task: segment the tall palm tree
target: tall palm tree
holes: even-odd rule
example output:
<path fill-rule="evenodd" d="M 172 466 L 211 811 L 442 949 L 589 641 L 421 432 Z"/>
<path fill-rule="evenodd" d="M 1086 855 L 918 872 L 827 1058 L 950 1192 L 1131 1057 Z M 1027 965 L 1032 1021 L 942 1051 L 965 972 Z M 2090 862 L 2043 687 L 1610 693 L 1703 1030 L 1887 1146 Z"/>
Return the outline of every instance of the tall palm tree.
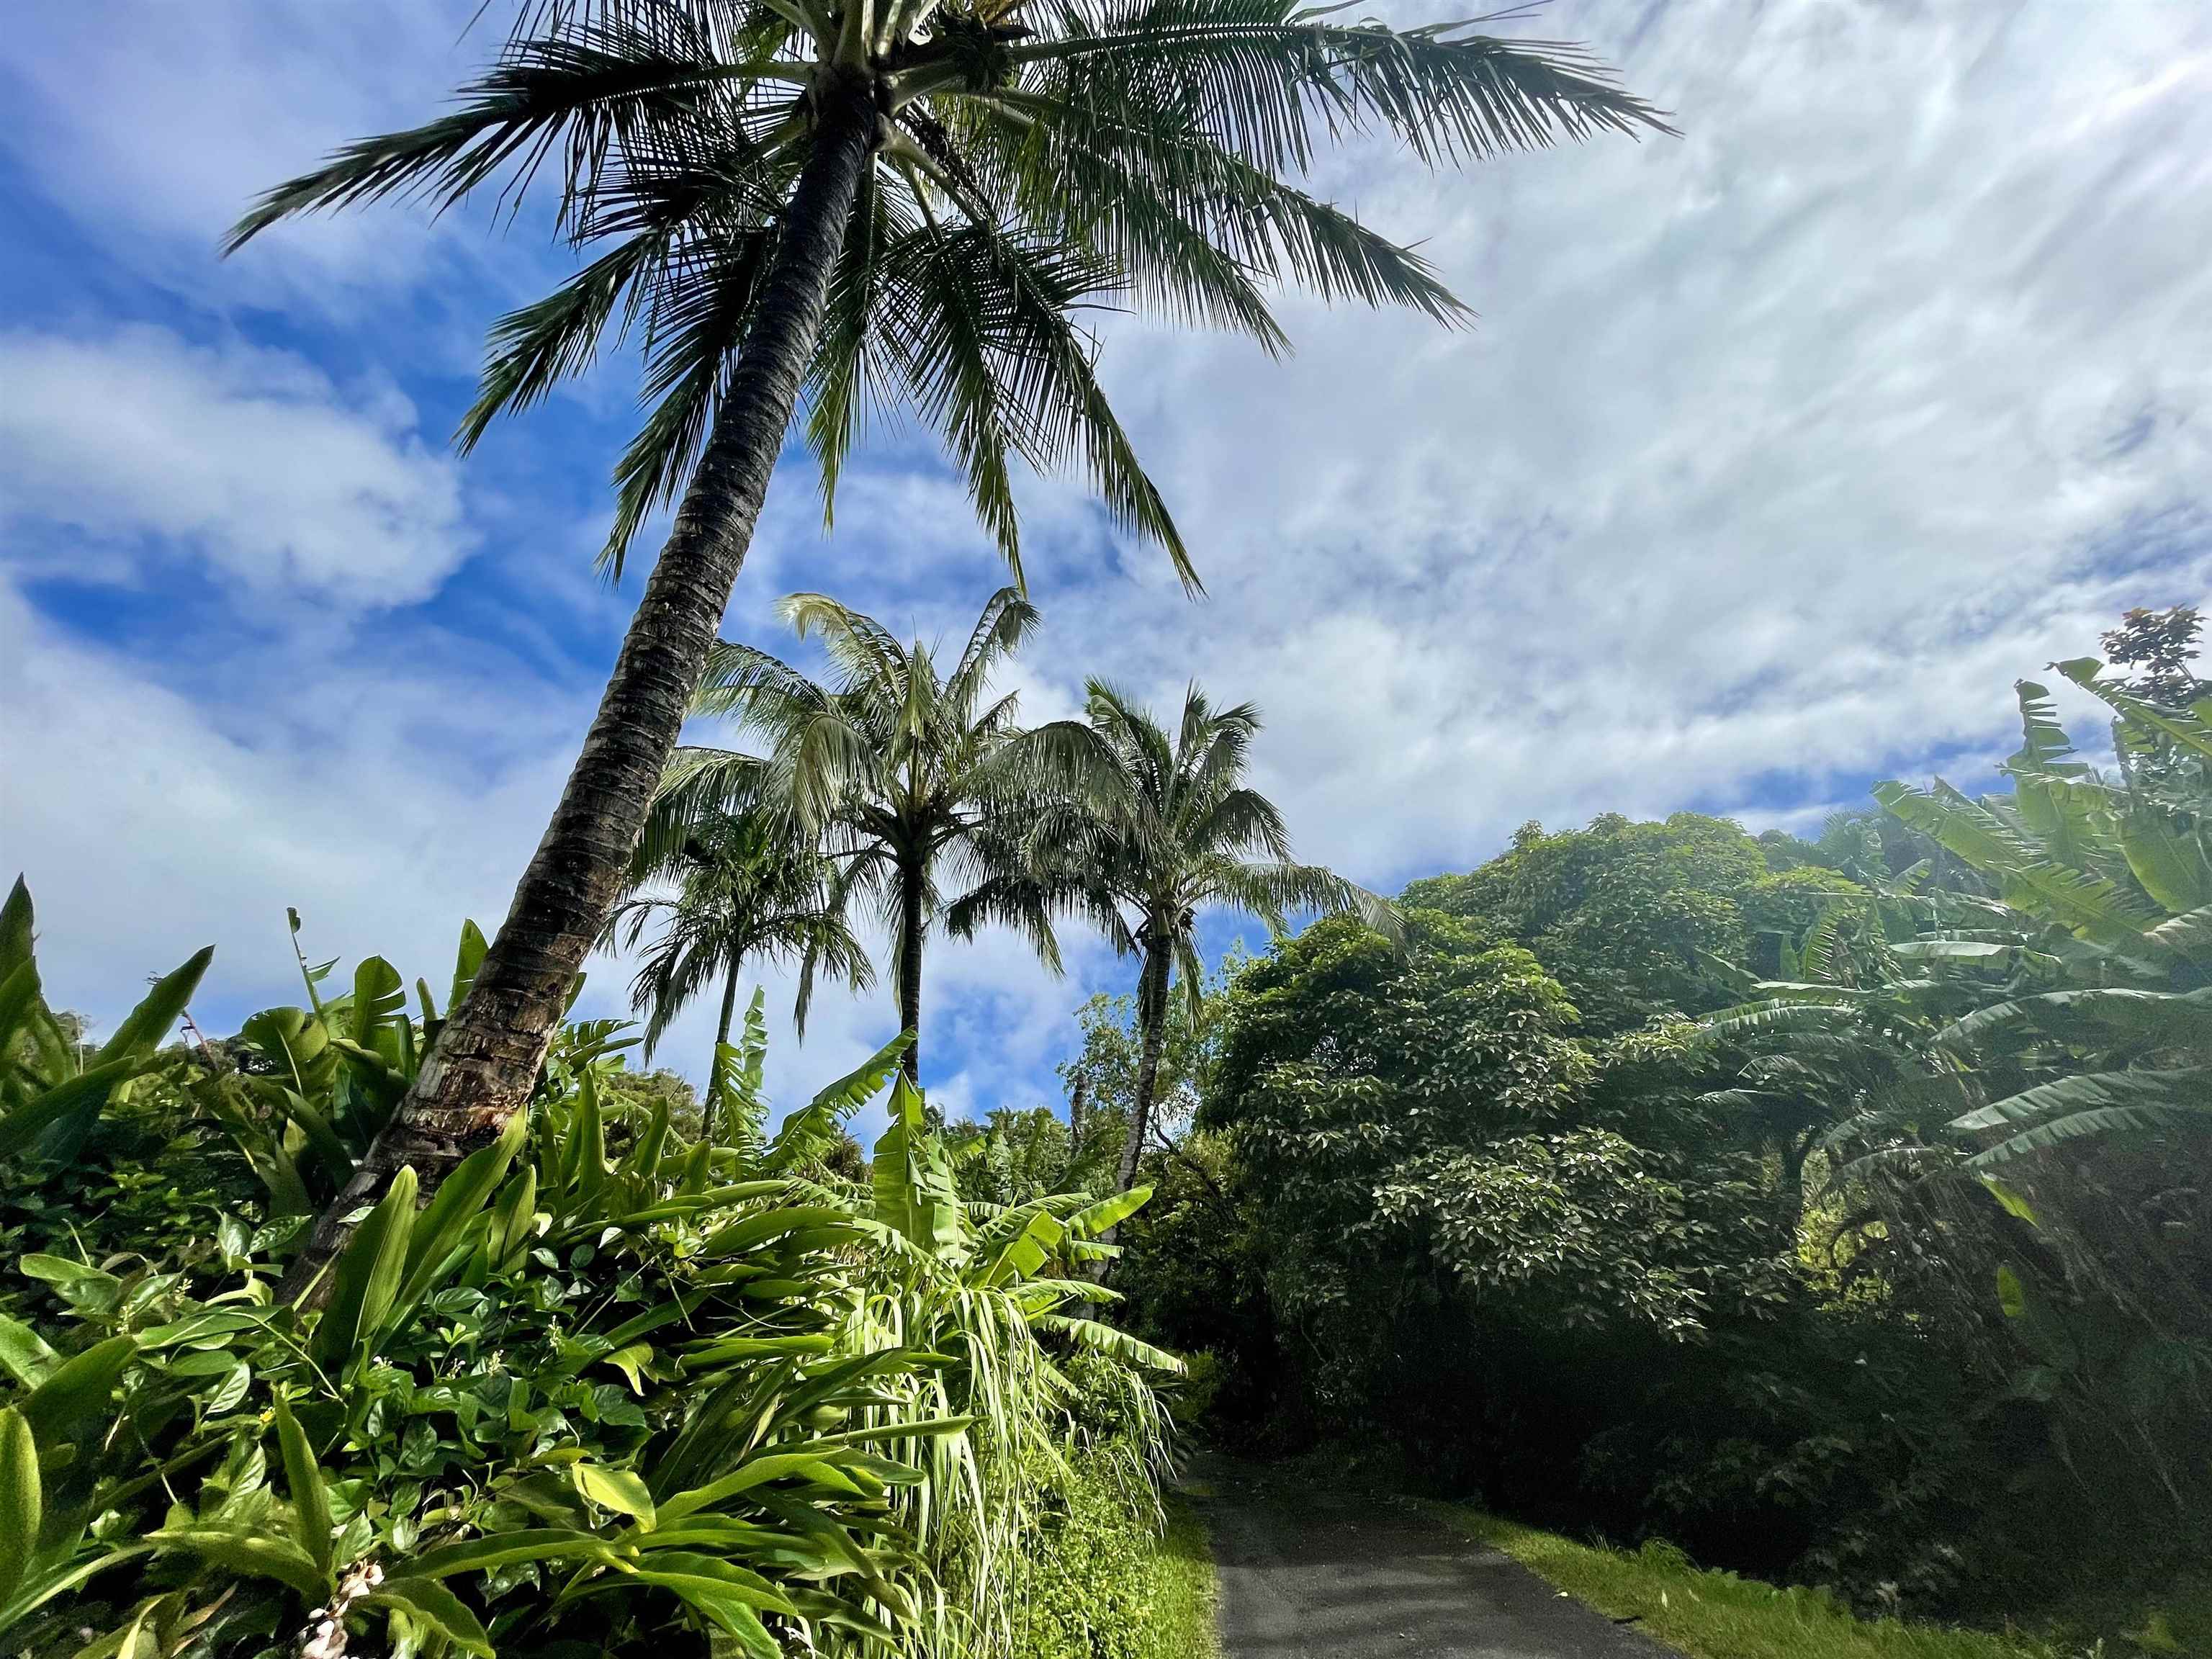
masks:
<path fill-rule="evenodd" d="M 481 394 L 459 432 L 465 448 L 502 411 L 526 407 L 635 330 L 652 410 L 619 464 L 611 564 L 653 509 L 675 502 L 676 514 L 557 809 L 472 989 L 385 1133 L 314 1230 L 289 1283 L 295 1294 L 320 1271 L 355 1212 L 404 1164 L 417 1168 L 423 1195 L 524 1103 L 576 972 L 603 927 L 750 542 L 776 459 L 803 392 L 827 499 L 867 410 L 907 407 L 944 436 L 982 516 L 1011 559 L 1019 552 L 1011 467 L 1081 462 L 1118 523 L 1162 544 L 1194 582 L 1175 526 L 1103 398 L 1076 310 L 1109 297 L 1284 345 L 1262 286 L 1280 282 L 1457 321 L 1464 310 L 1419 258 L 1295 186 L 1320 144 L 1364 131 L 1387 136 L 1431 167 L 1664 122 L 1575 48 L 1508 43 L 1450 24 L 1401 31 L 1255 0 L 530 0 L 498 59 L 449 112 L 418 128 L 349 143 L 321 167 L 270 190 L 231 233 L 233 250 L 285 217 L 404 195 L 446 209 L 489 185 L 514 211 L 550 177 L 555 227 L 591 259 L 568 283 L 496 324 Z"/>
<path fill-rule="evenodd" d="M 672 890 L 637 892 L 617 905 L 606 930 L 609 942 L 635 951 L 657 923 L 657 933 L 632 982 L 633 1006 L 647 1017 L 643 1044 L 648 1060 L 676 1014 L 719 981 L 721 990 L 716 1039 L 706 1091 L 706 1132 L 711 1137 L 742 968 L 747 961 L 795 959 L 802 969 L 793 1018 L 803 1034 L 815 974 L 821 969 L 860 990 L 872 984 L 872 968 L 838 904 L 835 872 L 808 838 L 794 834 L 787 818 L 758 808 L 744 813 L 712 813 L 692 823 L 668 850 L 633 862 L 634 884 L 641 887 L 672 886 Z"/>
<path fill-rule="evenodd" d="M 728 717 L 763 740 L 762 756 L 700 748 L 679 750 L 647 834 L 650 843 L 734 797 L 771 798 L 817 834 L 832 866 L 838 903 L 854 896 L 872 902 L 890 935 L 901 1025 L 915 1035 L 901 1063 L 917 1079 L 922 965 L 930 925 L 943 909 L 943 878 L 949 873 L 964 885 L 1007 874 L 1020 849 L 1011 824 L 1034 798 L 1043 753 L 1060 739 L 1020 731 L 1016 693 L 988 698 L 992 673 L 1038 623 L 1036 610 L 1010 586 L 992 595 L 951 671 L 940 673 L 930 647 L 918 641 L 903 645 L 878 622 L 817 593 L 791 595 L 779 608 L 800 636 L 819 635 L 833 665 L 826 685 L 752 646 L 718 641 L 693 706 L 698 714 Z M 1048 966 L 1059 967 L 1057 948 L 1042 908 L 1002 904 L 1000 915 L 1025 931 Z"/>
<path fill-rule="evenodd" d="M 1117 1171 L 1119 1190 L 1131 1188 L 1151 1128 L 1174 986 L 1178 978 L 1195 1017 L 1205 980 L 1194 931 L 1199 913 L 1213 906 L 1255 914 L 1279 933 L 1292 912 L 1354 910 L 1395 938 L 1401 929 L 1389 902 L 1322 867 L 1292 862 L 1288 831 L 1276 806 L 1244 781 L 1250 744 L 1261 725 L 1258 709 L 1249 702 L 1218 711 L 1197 685 L 1188 689 L 1180 724 L 1172 737 L 1152 714 L 1097 679 L 1087 684 L 1087 725 L 1064 721 L 1034 732 L 1059 797 L 1030 816 L 1019 866 L 987 879 L 950 911 L 949 929 L 963 935 L 991 919 L 1023 920 L 1056 909 L 1085 915 L 1121 952 L 1141 959 L 1137 995 L 1139 1057 L 1132 1112 Z"/>

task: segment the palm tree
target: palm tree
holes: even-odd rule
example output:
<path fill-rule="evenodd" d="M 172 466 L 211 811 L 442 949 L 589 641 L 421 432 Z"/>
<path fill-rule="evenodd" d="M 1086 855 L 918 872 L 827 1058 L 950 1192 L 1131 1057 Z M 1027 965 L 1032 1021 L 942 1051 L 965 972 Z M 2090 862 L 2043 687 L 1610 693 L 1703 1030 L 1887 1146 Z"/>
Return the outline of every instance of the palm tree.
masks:
<path fill-rule="evenodd" d="M 702 671 L 802 392 L 827 501 L 867 410 L 908 407 L 945 438 L 1001 549 L 1018 558 L 1011 468 L 1081 461 L 1117 523 L 1163 545 L 1194 583 L 1176 528 L 1103 397 L 1076 310 L 1109 298 L 1285 345 L 1261 285 L 1280 282 L 1457 321 L 1465 312 L 1419 257 L 1293 185 L 1321 143 L 1365 131 L 1389 136 L 1431 167 L 1664 122 L 1574 48 L 1513 45 L 1452 24 L 1399 31 L 1265 0 L 1088 0 L 1052 8 L 1018 0 L 531 0 L 495 64 L 435 121 L 347 145 L 319 168 L 269 191 L 230 234 L 232 250 L 286 217 L 404 195 L 447 208 L 497 181 L 501 206 L 518 211 L 542 176 L 554 180 L 552 222 L 589 260 L 570 282 L 496 324 L 481 393 L 459 434 L 466 448 L 501 412 L 526 407 L 636 331 L 652 410 L 619 464 L 611 565 L 656 507 L 677 512 L 560 803 L 466 1002 L 354 1181 L 319 1220 L 288 1284 L 295 1294 L 320 1273 L 356 1212 L 404 1165 L 418 1170 L 422 1195 L 524 1103 L 575 975 L 620 893 L 623 869 Z"/>
<path fill-rule="evenodd" d="M 915 1036 L 902 1060 L 909 1079 L 917 1079 L 922 964 L 930 924 L 944 907 L 940 878 L 949 872 L 966 884 L 1005 876 L 1019 854 L 1011 824 L 1035 794 L 1042 756 L 1060 739 L 1020 731 L 1015 693 L 986 701 L 992 672 L 1038 623 L 1037 611 L 1012 587 L 992 595 L 952 669 L 941 675 L 927 645 L 900 643 L 881 623 L 819 594 L 793 594 L 779 609 L 801 637 L 820 635 L 834 669 L 826 686 L 765 652 L 729 641 L 717 642 L 693 707 L 699 714 L 730 717 L 765 740 L 762 757 L 702 748 L 678 750 L 647 837 L 657 841 L 734 796 L 772 798 L 821 837 L 839 904 L 855 896 L 872 902 L 890 935 L 901 1025 Z M 1004 905 L 1000 913 L 1027 933 L 1046 963 L 1058 969 L 1057 949 L 1042 908 Z"/>
<path fill-rule="evenodd" d="M 872 966 L 836 902 L 833 870 L 809 840 L 794 834 L 787 820 L 766 811 L 706 815 L 664 853 L 634 861 L 634 884 L 673 884 L 673 891 L 636 894 L 617 906 L 607 927 L 607 941 L 635 951 L 654 922 L 659 928 L 632 982 L 633 1006 L 647 1016 L 643 1046 L 648 1060 L 675 1015 L 719 980 L 721 988 L 716 1039 L 705 1096 L 705 1135 L 711 1139 L 742 967 L 748 960 L 796 958 L 802 969 L 793 1018 L 803 1036 L 815 972 L 821 968 L 860 990 L 873 983 Z"/>
<path fill-rule="evenodd" d="M 1180 726 L 1173 737 L 1147 712 L 1097 679 L 1087 684 L 1087 726 L 1069 721 L 1039 729 L 1032 738 L 1052 745 L 1042 758 L 1060 785 L 1059 799 L 1031 817 L 1019 867 L 987 880 L 951 910 L 949 928 L 963 934 L 990 919 L 1025 920 L 1041 912 L 1071 911 L 1092 920 L 1120 952 L 1142 959 L 1136 1000 L 1140 1050 L 1132 1113 L 1116 1175 L 1120 1191 L 1131 1188 L 1149 1132 L 1176 976 L 1196 1018 L 1205 981 L 1194 928 L 1200 910 L 1218 905 L 1255 915 L 1279 933 L 1291 912 L 1354 910 L 1395 939 L 1401 930 L 1389 902 L 1322 867 L 1292 862 L 1288 832 L 1277 807 L 1243 781 L 1251 740 L 1261 727 L 1260 712 L 1249 702 L 1218 711 L 1195 684 L 1188 689 Z"/>

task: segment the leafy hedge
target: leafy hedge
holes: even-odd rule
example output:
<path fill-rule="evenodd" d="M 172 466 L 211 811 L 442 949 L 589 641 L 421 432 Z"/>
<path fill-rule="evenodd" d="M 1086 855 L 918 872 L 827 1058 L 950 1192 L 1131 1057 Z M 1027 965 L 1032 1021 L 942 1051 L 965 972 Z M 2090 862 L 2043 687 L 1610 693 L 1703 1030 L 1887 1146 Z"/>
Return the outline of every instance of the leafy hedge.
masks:
<path fill-rule="evenodd" d="M 94 1659 L 343 1653 L 354 1640 L 395 1656 L 645 1654 L 672 1640 L 748 1655 L 1008 1655 L 1017 1638 L 1003 1584 L 1029 1571 L 1047 1517 L 1084 1504 L 1073 1355 L 1122 1402 L 1117 1466 L 1129 1490 L 1148 1498 L 1164 1443 L 1147 1376 L 1176 1363 L 1070 1310 L 1111 1298 L 1089 1275 L 1109 1249 L 1096 1237 L 1144 1200 L 1059 1195 L 1012 1207 L 962 1204 L 918 1093 L 899 1081 L 866 1182 L 835 1173 L 844 1120 L 881 1091 L 902 1052 L 896 1042 L 767 1134 L 757 1064 L 726 1064 L 730 1145 L 685 1141 L 662 1102 L 630 1103 L 615 1027 L 571 1025 L 556 1045 L 529 1111 L 452 1173 L 424 1207 L 406 1170 L 357 1227 L 314 1310 L 273 1293 L 309 1207 L 339 1184 L 437 1036 L 427 988 L 419 1021 L 399 1001 L 398 975 L 373 958 L 345 996 L 324 996 L 328 969 L 306 970 L 310 1006 L 249 1020 L 235 1066 L 217 1048 L 160 1049 L 206 957 L 167 979 L 101 1048 L 88 1051 L 40 999 L 21 887 L 0 921 L 0 1128 L 11 1233 L 30 1242 L 0 1334 L 0 1644 Z M 192 1177 L 167 1193 L 99 1159 L 139 1158 L 181 1148 Z M 481 945 L 465 938 L 456 997 Z"/>

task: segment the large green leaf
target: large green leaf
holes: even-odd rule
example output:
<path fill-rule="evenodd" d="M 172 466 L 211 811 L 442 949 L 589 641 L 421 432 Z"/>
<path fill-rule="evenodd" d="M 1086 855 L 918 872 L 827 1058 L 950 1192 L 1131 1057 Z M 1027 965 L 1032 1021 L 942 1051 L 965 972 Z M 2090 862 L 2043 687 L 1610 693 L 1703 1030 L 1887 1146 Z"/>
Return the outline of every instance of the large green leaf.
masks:
<path fill-rule="evenodd" d="M 1153 1188 L 1140 1184 L 1084 1207 L 1067 1218 L 1068 1231 L 1079 1237 L 1097 1237 L 1108 1232 L 1142 1208 L 1151 1199 Z"/>
<path fill-rule="evenodd" d="M 785 1650 L 763 1626 L 755 1606 L 763 1604 L 781 1611 L 794 1611 L 787 1597 L 771 1591 L 763 1595 L 739 1580 L 740 1570 L 710 1556 L 667 1552 L 647 1558 L 650 1564 L 631 1570 L 635 1581 L 667 1589 L 735 1642 L 741 1651 L 757 1659 L 783 1659 Z"/>
<path fill-rule="evenodd" d="M 466 920 L 463 925 L 447 1006 L 447 1016 L 450 1018 L 457 1012 L 471 988 L 489 948 L 485 936 L 474 920 Z"/>
<path fill-rule="evenodd" d="M 912 1039 L 902 1033 L 861 1065 L 820 1091 L 806 1107 L 789 1116 L 760 1161 L 763 1174 L 782 1173 L 817 1161 L 830 1151 L 844 1121 L 875 1096 L 895 1071 Z"/>
<path fill-rule="evenodd" d="M 26 1388 L 34 1387 L 59 1364 L 59 1356 L 32 1328 L 11 1317 L 0 1314 L 0 1369 Z"/>
<path fill-rule="evenodd" d="M 33 961 L 34 933 L 33 908 L 25 879 L 20 873 L 3 904 L 0 902 L 0 980 Z"/>
<path fill-rule="evenodd" d="M 127 1054 L 99 1064 L 35 1096 L 0 1119 L 0 1160 L 20 1156 L 37 1146 L 43 1152 L 42 1139 L 50 1135 L 72 1141 L 88 1129 L 120 1085 L 143 1070 L 143 1058 Z"/>
<path fill-rule="evenodd" d="M 595 1075 L 587 1066 L 580 1076 L 574 1119 L 569 1127 L 564 1209 L 589 1210 L 607 1179 L 605 1127 Z"/>
<path fill-rule="evenodd" d="M 125 1019 L 94 1058 L 96 1065 L 130 1057 L 142 1059 L 150 1055 L 165 1042 L 178 1023 L 213 956 L 213 946 L 204 947 L 173 971 L 161 978 Z"/>
<path fill-rule="evenodd" d="M 2057 991 L 1994 1003 L 1966 1015 L 1936 1034 L 1936 1045 L 1968 1053 L 2008 1028 L 2070 1040 L 2142 1048 L 2170 1046 L 2212 1049 L 2212 988 L 2182 993 L 2115 987 Z"/>
<path fill-rule="evenodd" d="M 13 1050 L 18 1036 L 34 1010 L 41 1006 L 41 986 L 35 963 L 27 959 L 0 978 L 0 1060 Z"/>
<path fill-rule="evenodd" d="M 322 1598 L 330 1583 L 313 1559 L 292 1539 L 216 1525 L 184 1525 L 162 1528 L 146 1534 L 152 1542 L 166 1548 L 185 1551 L 228 1571 L 243 1577 L 272 1579 L 285 1584 L 311 1603 Z"/>
<path fill-rule="evenodd" d="M 1036 1316 L 1030 1322 L 1037 1328 L 1066 1336 L 1081 1346 L 1100 1352 L 1127 1364 L 1180 1376 L 1187 1370 L 1183 1362 L 1177 1356 L 1144 1342 L 1119 1329 L 1095 1321 L 1066 1316 L 1048 1314 Z"/>
<path fill-rule="evenodd" d="M 872 1176 L 878 1218 L 915 1245 L 942 1257 L 953 1258 L 963 1253 L 965 1242 L 964 1212 L 939 1140 L 929 1132 L 921 1097 L 902 1073 L 895 1081 L 890 1108 L 890 1125 L 874 1149 Z"/>
<path fill-rule="evenodd" d="M 314 1354 L 325 1365 L 350 1364 L 364 1357 L 381 1334 L 401 1285 L 416 1218 L 416 1176 L 410 1167 L 398 1170 L 384 1197 L 360 1224 L 333 1265 L 331 1297 L 314 1334 Z"/>
<path fill-rule="evenodd" d="M 611 1561 L 616 1556 L 608 1543 L 593 1534 L 573 1528 L 543 1528 L 498 1532 L 424 1551 L 407 1564 L 410 1576 L 438 1580 L 465 1572 L 490 1571 L 501 1567 L 532 1561 L 580 1560 Z"/>
<path fill-rule="evenodd" d="M 327 1486 L 313 1451 L 281 1393 L 274 1401 L 273 1411 L 289 1499 L 293 1507 L 297 1541 L 326 1578 L 334 1571 L 334 1528 Z"/>
<path fill-rule="evenodd" d="M 33 1558 L 43 1521 L 42 1485 L 38 1463 L 36 1439 L 22 1413 L 13 1408 L 0 1408 L 0 1606 L 3 1606 L 21 1583 Z"/>
<path fill-rule="evenodd" d="M 297 1095 L 311 1099 L 319 1097 L 327 1090 L 337 1071 L 339 1058 L 331 1045 L 328 1029 L 322 1018 L 308 1010 L 288 1006 L 262 1010 L 244 1021 L 240 1034 L 265 1061 L 280 1067 Z"/>
<path fill-rule="evenodd" d="M 707 1260 L 747 1253 L 769 1242 L 800 1231 L 828 1229 L 829 1237 L 854 1237 L 851 1212 L 840 1206 L 806 1206 L 773 1210 L 749 1216 L 715 1231 L 699 1248 L 698 1255 Z"/>
<path fill-rule="evenodd" d="M 2014 1132 L 1969 1160 L 1968 1168 L 1982 1170 L 2077 1138 L 2122 1131 L 2145 1133 L 2193 1122 L 2212 1128 L 2212 1070 L 2201 1068 L 2180 1071 L 2134 1071 L 2074 1075 L 2038 1085 L 1954 1120 L 1949 1127 L 1966 1134 L 2008 1128 Z"/>
<path fill-rule="evenodd" d="M 467 1157 L 444 1179 L 432 1200 L 413 1220 L 401 1283 L 391 1307 L 394 1316 L 405 1316 L 429 1291 L 451 1255 L 461 1245 L 464 1231 L 489 1200 L 508 1170 L 527 1133 L 526 1112 L 514 1112 L 497 1139 Z"/>
<path fill-rule="evenodd" d="M 2159 811 L 2139 809 L 2118 816 L 2114 822 L 2118 839 L 2130 869 L 2144 890 L 2170 914 L 2191 912 L 2212 902 L 2212 864 L 2208 864 L 2203 827 Z"/>
<path fill-rule="evenodd" d="M 2123 686 L 2098 678 L 2103 665 L 2095 659 L 2070 659 L 2056 665 L 2059 672 L 2078 686 L 2107 703 L 2130 722 L 2160 732 L 2174 743 L 2203 758 L 2212 759 L 2212 725 L 2193 710 L 2184 712 L 2168 711 L 2136 696 Z"/>
<path fill-rule="evenodd" d="M 390 1030 L 396 1023 L 406 1018 L 404 981 L 395 967 L 381 957 L 368 957 L 356 965 L 353 990 L 345 1010 L 345 1037 L 395 1066 L 399 1056 Z"/>
<path fill-rule="evenodd" d="M 495 1650 L 489 1634 L 476 1614 L 447 1587 L 435 1579 L 410 1574 L 386 1577 L 377 1589 L 361 1598 L 363 1604 L 400 1612 L 460 1650 L 481 1659 L 493 1659 Z"/>
<path fill-rule="evenodd" d="M 650 1531 L 656 1522 L 654 1501 L 645 1481 L 635 1473 L 586 1461 L 572 1464 L 568 1473 L 578 1493 L 603 1508 L 635 1518 L 642 1530 Z"/>
<path fill-rule="evenodd" d="M 1024 1282 L 1037 1273 L 1069 1234 L 1072 1224 L 1044 1210 L 1033 1216 L 1021 1232 L 999 1252 L 984 1274 L 984 1284 L 994 1286 Z"/>
<path fill-rule="evenodd" d="M 17 1406 L 40 1444 L 53 1447 L 70 1443 L 91 1425 L 112 1421 L 111 1395 L 137 1348 L 137 1338 L 125 1334 L 111 1337 L 69 1358 L 50 1371 Z"/>

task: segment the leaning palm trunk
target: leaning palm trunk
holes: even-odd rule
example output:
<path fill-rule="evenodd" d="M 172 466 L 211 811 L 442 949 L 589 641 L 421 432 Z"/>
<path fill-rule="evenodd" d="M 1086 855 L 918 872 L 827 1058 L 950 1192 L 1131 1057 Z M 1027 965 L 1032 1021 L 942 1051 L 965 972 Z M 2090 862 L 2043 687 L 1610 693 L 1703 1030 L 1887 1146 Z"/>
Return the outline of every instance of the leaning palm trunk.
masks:
<path fill-rule="evenodd" d="M 309 1294 L 350 1231 L 349 1218 L 370 1206 L 400 1168 L 413 1168 L 426 1203 L 447 1172 L 475 1149 L 492 1141 L 526 1102 L 577 975 L 622 891 L 627 866 L 745 555 L 821 325 L 826 299 L 875 133 L 875 109 L 864 76 L 834 73 L 823 80 L 817 103 L 817 139 L 790 202 L 780 241 L 720 411 L 554 816 L 466 999 L 447 1023 L 405 1099 L 322 1216 L 281 1287 L 289 1298 Z"/>

